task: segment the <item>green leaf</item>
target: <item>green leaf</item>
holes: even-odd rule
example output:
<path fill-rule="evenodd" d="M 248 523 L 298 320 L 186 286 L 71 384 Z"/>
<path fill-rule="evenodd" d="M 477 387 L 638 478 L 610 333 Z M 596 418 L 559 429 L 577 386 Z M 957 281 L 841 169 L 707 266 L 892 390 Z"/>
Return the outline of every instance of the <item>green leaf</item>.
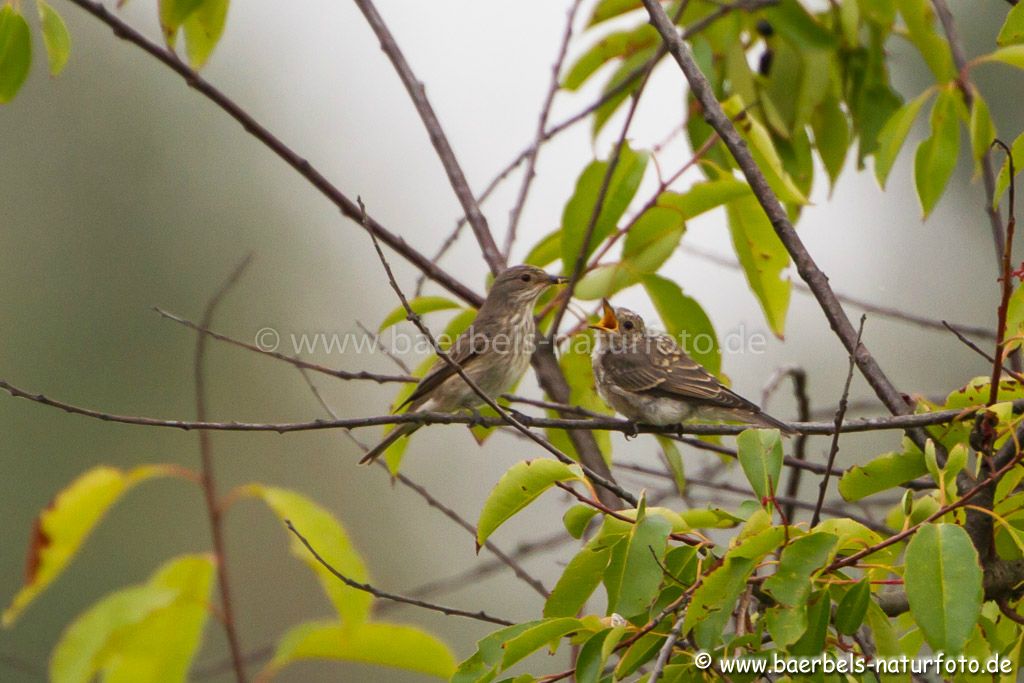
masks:
<path fill-rule="evenodd" d="M 368 573 L 362 558 L 352 544 L 346 531 L 330 512 L 301 494 L 285 489 L 254 483 L 241 488 L 240 492 L 244 495 L 260 499 L 283 521 L 290 521 L 294 527 L 326 561 L 341 574 L 363 584 L 368 581 Z M 346 627 L 355 627 L 368 619 L 373 597 L 368 593 L 344 584 L 316 559 L 293 534 L 289 533 L 291 553 L 308 565 L 317 576 L 323 589 L 334 606 Z"/>
<path fill-rule="evenodd" d="M 983 575 L 975 549 L 968 534 L 962 527 L 952 524 L 926 524 L 911 538 L 906 551 L 906 565 L 910 568 L 904 575 L 905 587 L 911 613 L 933 650 L 956 656 L 961 652 L 974 629 L 981 611 L 983 595 L 982 579 Z"/>
<path fill-rule="evenodd" d="M 26 582 L 3 614 L 2 623 L 5 627 L 11 626 L 25 608 L 63 572 L 96 526 L 110 509 L 124 494 L 138 483 L 152 478 L 177 474 L 179 470 L 172 465 L 146 465 L 127 471 L 107 466 L 98 466 L 84 473 L 58 494 L 47 508 L 40 513 L 34 524 L 28 553 Z"/>
<path fill-rule="evenodd" d="M 998 206 L 999 201 L 1009 186 L 1010 180 L 1010 168 L 1009 159 L 1004 159 L 1001 169 L 997 177 L 996 186 L 993 196 L 992 201 L 993 206 Z M 1015 174 L 1019 174 L 1024 168 L 1024 132 L 1013 141 L 1011 148 L 1011 153 Z"/>
<path fill-rule="evenodd" d="M 643 213 L 628 232 L 625 239 L 622 254 L 622 261 L 637 273 L 655 273 L 677 248 L 685 231 L 684 219 L 679 212 L 659 206 L 654 206 Z"/>
<path fill-rule="evenodd" d="M 159 20 L 168 46 L 173 47 L 177 32 L 189 16 L 198 9 L 205 0 L 158 0 L 159 10 Z"/>
<path fill-rule="evenodd" d="M 764 588 L 779 604 L 769 609 L 766 616 L 769 631 L 778 645 L 784 647 L 796 642 L 804 635 L 808 628 L 807 605 L 813 587 L 811 581 L 812 575 L 826 564 L 839 538 L 833 534 L 818 532 L 795 539 L 783 550 L 777 571 L 764 583 Z"/>
<path fill-rule="evenodd" d="M 680 344 L 681 348 L 712 373 L 718 375 L 721 367 L 721 352 L 716 332 L 708 316 L 696 300 L 684 294 L 681 288 L 674 282 L 659 275 L 649 275 L 642 278 L 643 286 L 659 314 L 667 332 Z"/>
<path fill-rule="evenodd" d="M 750 195 L 727 204 L 728 221 L 734 247 L 751 289 L 761 305 L 771 330 L 780 338 L 784 337 L 785 319 L 790 299 L 791 283 L 788 278 L 783 279 L 782 274 L 788 267 L 790 262 L 789 255 L 756 198 Z"/>
<path fill-rule="evenodd" d="M 728 174 L 717 178 L 695 184 L 684 193 L 664 192 L 658 197 L 658 206 L 668 207 L 680 212 L 684 221 L 692 219 L 706 212 L 737 199 L 751 195 L 749 185 Z"/>
<path fill-rule="evenodd" d="M 909 38 L 918 50 L 939 83 L 950 82 L 956 78 L 956 72 L 948 42 L 936 30 L 933 12 L 929 0 L 896 0 L 896 5 L 904 20 Z"/>
<path fill-rule="evenodd" d="M 685 469 L 683 460 L 675 441 L 657 434 L 656 438 L 661 448 L 676 486 L 677 492 L 681 495 L 685 495 L 686 485 Z"/>
<path fill-rule="evenodd" d="M 592 119 L 591 133 L 592 139 L 596 139 L 602 129 L 626 100 L 635 95 L 643 81 L 638 74 L 638 70 L 646 65 L 655 54 L 657 50 L 657 45 L 653 45 L 640 49 L 623 60 L 613 72 L 601 90 L 602 99 L 613 91 L 617 91 L 612 95 L 595 110 Z"/>
<path fill-rule="evenodd" d="M 571 273 L 584 244 L 586 234 L 610 163 L 605 161 L 592 161 L 579 177 L 573 195 L 565 206 L 562 217 L 562 258 L 564 272 Z M 648 159 L 648 154 L 634 151 L 627 145 L 623 145 L 618 163 L 613 172 L 590 240 L 584 256 L 589 257 L 593 252 L 610 234 L 632 200 L 644 175 Z"/>
<path fill-rule="evenodd" d="M 783 454 L 780 434 L 778 430 L 766 429 L 746 429 L 737 438 L 738 458 L 745 474 L 759 500 L 772 496 L 778 486 L 783 462 Z"/>
<path fill-rule="evenodd" d="M 430 312 L 460 308 L 460 304 L 448 298 L 439 296 L 422 296 L 409 300 L 409 304 L 414 313 L 421 316 Z M 398 323 L 407 319 L 407 313 L 404 307 L 400 305 L 391 311 L 380 324 L 378 331 L 382 331 Z"/>
<path fill-rule="evenodd" d="M 454 674 L 456 667 L 455 658 L 448 646 L 434 636 L 417 627 L 380 622 L 367 622 L 350 629 L 338 622 L 323 621 L 303 623 L 292 628 L 281 638 L 273 659 L 267 668 L 271 676 L 293 662 L 314 659 L 324 659 L 359 663 L 404 670 L 446 679 Z"/>
<path fill-rule="evenodd" d="M 566 529 L 571 536 L 578 539 L 582 537 L 588 525 L 598 511 L 596 508 L 581 503 L 574 505 L 567 509 L 563 516 L 563 523 Z"/>
<path fill-rule="evenodd" d="M 922 217 L 926 218 L 942 195 L 955 169 L 959 153 L 960 135 L 957 111 L 959 92 L 952 88 L 948 88 L 941 91 L 933 107 L 931 115 L 931 135 L 918 148 L 915 157 L 915 182 L 922 209 Z"/>
<path fill-rule="evenodd" d="M 48 56 L 50 72 L 52 76 L 58 75 L 66 65 L 70 53 L 71 43 L 70 36 L 62 17 L 44 0 L 36 0 L 40 21 L 40 27 Z"/>
<path fill-rule="evenodd" d="M 1024 69 L 1024 45 L 1018 44 L 1004 47 L 998 49 L 993 52 L 978 58 L 976 62 L 981 63 L 1001 62 L 1019 69 Z"/>
<path fill-rule="evenodd" d="M 142 683 L 185 679 L 192 660 L 198 648 L 209 611 L 209 598 L 213 580 L 214 559 L 207 555 L 185 555 L 166 563 L 146 584 L 122 589 L 107 595 L 74 620 L 65 630 L 50 659 L 50 679 L 62 683 L 88 683 L 102 670 L 104 681 Z"/>
<path fill-rule="evenodd" d="M 878 147 L 875 158 L 875 174 L 880 185 L 884 188 L 889 174 L 910 130 L 922 107 L 932 95 L 934 90 L 930 87 L 914 99 L 904 104 L 888 121 L 882 129 L 878 136 Z"/>
<path fill-rule="evenodd" d="M 201 4 L 189 15 L 182 25 L 186 43 L 186 52 L 190 63 L 193 68 L 198 70 L 206 63 L 223 34 L 229 4 L 229 0 L 201 0 Z"/>
<path fill-rule="evenodd" d="M 803 636 L 788 649 L 792 656 L 816 656 L 824 651 L 827 637 L 831 603 L 828 590 L 821 590 L 812 594 L 807 605 L 807 627 Z"/>
<path fill-rule="evenodd" d="M 981 172 L 980 162 L 988 151 L 993 142 L 997 137 L 997 132 L 986 101 L 978 90 L 972 86 L 973 102 L 970 114 L 970 135 L 973 157 L 975 161 L 976 174 Z"/>
<path fill-rule="evenodd" d="M 616 17 L 633 10 L 639 9 L 642 5 L 641 0 L 600 0 L 595 5 L 587 24 L 588 28 L 602 22 Z"/>
<path fill-rule="evenodd" d="M 577 480 L 582 479 L 582 473 L 578 466 L 569 466 L 552 459 L 536 459 L 517 463 L 505 472 L 488 497 L 481 511 L 477 527 L 477 547 L 479 548 L 497 528 L 536 499 L 539 495 L 558 482 Z"/>
<path fill-rule="evenodd" d="M 594 73 L 611 60 L 628 57 L 645 48 L 658 44 L 660 38 L 656 30 L 648 24 L 642 24 L 636 28 L 614 32 L 604 36 L 577 59 L 563 78 L 562 87 L 570 91 L 579 89 Z"/>
<path fill-rule="evenodd" d="M 839 492 L 845 500 L 853 502 L 882 491 L 888 490 L 926 474 L 927 469 L 922 452 L 910 453 L 892 452 L 878 457 L 865 464 L 852 467 L 844 473 L 838 484 Z"/>
<path fill-rule="evenodd" d="M 0 104 L 8 103 L 13 99 L 26 79 L 31 63 L 31 42 L 28 24 L 22 15 L 9 4 L 5 4 L 0 10 Z"/>
<path fill-rule="evenodd" d="M 543 613 L 546 618 L 574 616 L 579 612 L 600 583 L 608 564 L 611 553 L 610 547 L 601 542 L 591 542 L 586 545 L 568 564 L 545 603 Z"/>
<path fill-rule="evenodd" d="M 531 627 L 505 642 L 504 646 L 505 652 L 501 662 L 501 670 L 506 669 L 546 645 L 556 641 L 568 634 L 585 629 L 582 620 L 574 618 L 561 617 L 552 619 L 546 619 Z"/>
<path fill-rule="evenodd" d="M 569 403 L 597 413 L 614 414 L 597 393 L 591 358 L 591 352 L 594 347 L 593 331 L 588 330 L 572 337 L 559 358 L 559 365 L 570 387 Z M 593 432 L 594 438 L 607 463 L 611 464 L 612 447 L 610 433 Z M 569 454 L 576 454 L 575 447 L 566 434 L 564 444 Z"/>
<path fill-rule="evenodd" d="M 838 99 L 830 95 L 823 100 L 812 116 L 811 123 L 814 134 L 815 147 L 830 179 L 830 184 L 834 187 L 845 163 L 851 142 L 849 127 L 846 114 L 842 110 Z M 843 6 L 852 6 L 854 3 L 847 1 Z"/>
<path fill-rule="evenodd" d="M 1024 43 L 1024 8 L 1019 3 L 1011 7 L 996 40 L 997 44 L 1002 47 L 1017 44 Z"/>
<path fill-rule="evenodd" d="M 807 199 L 785 169 L 767 128 L 745 110 L 745 104 L 737 95 L 722 103 L 723 109 L 728 116 L 736 121 L 736 126 L 748 143 L 752 156 L 771 187 L 782 202 L 801 205 L 809 203 Z"/>
<path fill-rule="evenodd" d="M 640 518 L 626 539 L 621 564 L 611 563 L 605 576 L 606 585 L 609 592 L 608 614 L 617 613 L 628 618 L 640 614 L 651 605 L 663 578 L 663 571 L 659 562 L 664 557 L 668 537 L 672 530 L 672 524 L 661 515 L 653 513 Z"/>
<path fill-rule="evenodd" d="M 827 50 L 835 48 L 836 38 L 834 33 L 818 21 L 796 0 L 784 0 L 764 10 L 764 15 L 771 23 L 776 32 L 803 48 L 817 48 Z"/>
<path fill-rule="evenodd" d="M 503 628 L 490 634 L 477 642 L 477 650 L 472 656 L 462 662 L 451 679 L 451 683 L 490 683 L 495 677 L 504 653 L 504 644 L 530 628 L 542 623 L 540 619 Z"/>
<path fill-rule="evenodd" d="M 547 266 L 559 258 L 561 251 L 561 230 L 555 230 L 544 237 L 533 247 L 523 261 L 523 263 L 542 267 Z"/>
<path fill-rule="evenodd" d="M 845 635 L 853 635 L 860 627 L 864 620 L 871 601 L 871 590 L 869 581 L 865 579 L 853 585 L 842 598 L 837 607 L 834 623 L 837 631 Z"/>
<path fill-rule="evenodd" d="M 580 648 L 575 665 L 575 683 L 600 683 L 601 675 L 607 660 L 607 645 L 616 646 L 621 639 L 624 627 L 605 629 L 594 634 L 586 640 Z"/>

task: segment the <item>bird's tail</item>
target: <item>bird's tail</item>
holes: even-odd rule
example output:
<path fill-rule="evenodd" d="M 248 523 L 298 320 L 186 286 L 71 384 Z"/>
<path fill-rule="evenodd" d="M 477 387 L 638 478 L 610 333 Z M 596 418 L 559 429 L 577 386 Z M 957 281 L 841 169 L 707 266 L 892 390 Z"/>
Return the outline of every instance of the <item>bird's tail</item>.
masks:
<path fill-rule="evenodd" d="M 778 429 L 785 436 L 791 436 L 797 433 L 791 426 L 779 420 L 764 412 L 758 412 L 749 417 L 749 422 L 765 427 Z"/>
<path fill-rule="evenodd" d="M 370 463 L 380 456 L 386 449 L 400 439 L 411 434 L 421 427 L 421 424 L 413 423 L 406 423 L 398 426 L 394 429 L 376 446 L 365 454 L 363 458 L 359 461 L 359 464 L 366 464 Z"/>

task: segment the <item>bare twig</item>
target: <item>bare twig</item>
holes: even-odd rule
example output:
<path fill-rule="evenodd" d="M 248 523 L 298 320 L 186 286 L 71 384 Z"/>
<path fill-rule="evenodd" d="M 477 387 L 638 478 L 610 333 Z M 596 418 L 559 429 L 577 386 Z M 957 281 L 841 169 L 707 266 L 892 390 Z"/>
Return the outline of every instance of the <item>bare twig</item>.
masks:
<path fill-rule="evenodd" d="M 634 506 L 638 503 L 636 497 L 615 483 L 594 471 L 583 463 L 577 463 L 559 450 L 548 441 L 536 434 L 509 413 L 477 385 L 475 381 L 440 346 L 430 331 L 411 307 L 396 279 L 375 235 L 370 231 L 371 240 L 387 276 L 390 285 L 406 311 L 407 317 L 430 342 L 437 356 L 448 364 L 482 401 L 496 412 L 503 423 L 511 425 L 562 462 L 571 465 L 578 464 L 587 476 L 596 484 L 611 491 Z"/>
<path fill-rule="evenodd" d="M 411 247 L 403 238 L 388 230 L 371 218 L 363 222 L 358 206 L 322 175 L 315 167 L 256 120 L 235 101 L 207 81 L 170 51 L 151 41 L 95 0 L 68 0 L 109 26 L 117 37 L 135 45 L 161 62 L 184 79 L 187 84 L 212 102 L 243 126 L 246 131 L 290 166 L 339 209 L 343 215 L 363 226 L 431 279 L 453 294 L 473 305 L 480 305 L 482 297 L 438 266 L 433 260 Z"/>
<path fill-rule="evenodd" d="M 506 426 L 510 424 L 505 418 L 431 412 L 416 412 L 334 420 L 321 419 L 302 422 L 284 422 L 196 421 L 165 419 L 109 413 L 78 406 L 27 391 L 0 378 L 0 388 L 12 396 L 94 419 L 138 426 L 169 428 L 184 430 L 201 430 L 287 433 L 331 429 L 350 429 L 409 423 L 428 424 L 457 424 L 490 427 Z M 520 414 L 515 421 L 525 427 L 579 431 L 601 430 L 628 433 L 675 435 L 682 434 L 735 436 L 747 428 L 742 425 L 714 424 L 694 424 L 662 426 L 640 425 L 615 417 L 580 419 L 534 417 Z M 845 421 L 841 429 L 843 433 L 914 429 L 966 420 L 974 416 L 980 408 L 968 408 L 961 410 L 955 409 L 916 414 L 879 417 Z M 832 435 L 836 429 L 832 422 L 786 423 L 794 432 L 812 435 Z M 1024 399 L 1012 402 L 1015 411 L 1024 411 Z M 711 450 L 718 450 L 713 444 L 700 444 Z M 729 455 L 729 449 L 723 448 L 718 451 Z"/>
<path fill-rule="evenodd" d="M 847 409 L 847 403 L 855 365 L 854 359 L 851 355 L 843 390 L 834 420 L 835 430 L 833 434 L 826 466 L 826 471 L 820 482 L 818 496 L 811 522 L 811 528 L 816 527 L 820 519 L 821 512 L 827 490 L 828 484 L 839 449 L 839 437 Z M 859 345 L 867 315 L 862 315 L 860 321 L 857 334 L 857 341 Z"/>
<path fill-rule="evenodd" d="M 941 330 L 946 329 L 946 323 L 942 320 L 925 317 L 914 313 L 878 304 L 840 292 L 834 292 L 836 299 L 843 303 L 876 316 L 889 318 L 928 329 Z M 736 270 L 741 270 L 742 266 L 734 259 L 688 244 L 684 253 L 692 255 L 703 260 Z M 954 327 L 963 332 L 978 337 L 994 339 L 994 332 L 986 327 L 956 323 Z M 812 290 L 803 281 L 794 281 L 793 288 L 804 293 L 813 294 Z"/>
<path fill-rule="evenodd" d="M 219 505 L 214 472 L 213 451 L 210 432 L 204 430 L 198 433 L 201 462 L 201 482 L 211 533 L 221 600 L 220 610 L 229 648 L 236 680 L 240 683 L 246 682 L 245 663 L 236 627 L 227 566 L 226 548 L 223 530 L 222 510 Z M 194 371 L 196 414 L 199 421 L 207 421 L 207 413 L 204 368 L 207 335 L 197 334 L 194 358 Z M 200 327 L 209 328 L 219 303 L 240 278 L 252 259 L 251 253 L 234 270 L 209 301 L 205 309 Z"/>
<path fill-rule="evenodd" d="M 1005 340 L 1006 324 L 1009 302 L 1012 293 L 1013 279 L 1011 263 L 1013 243 L 1015 228 L 1015 182 L 1011 181 L 1009 187 L 1009 194 L 1008 217 L 1006 229 L 1006 238 L 1001 260 L 1001 300 L 998 308 L 996 337 L 990 390 L 989 407 L 998 401 L 999 382 L 1001 374 Z M 1009 177 L 1013 180 L 1015 173 L 1013 156 L 1009 147 L 1003 142 L 997 139 L 993 142 L 993 146 L 998 145 L 1006 153 L 1009 166 Z"/>
<path fill-rule="evenodd" d="M 372 0 L 354 0 L 379 40 L 381 48 L 393 65 L 428 132 L 431 142 L 434 147 L 479 244 L 482 254 L 492 273 L 497 273 L 504 269 L 505 261 L 493 238 L 488 225 L 443 129 L 426 95 L 424 86 L 416 77 L 383 19 L 378 12 Z"/>
<path fill-rule="evenodd" d="M 670 659 L 676 643 L 681 635 L 685 617 L 685 614 L 676 616 L 675 622 L 660 650 L 653 669 L 649 678 L 649 683 L 657 683 L 663 676 L 665 667 Z"/>
<path fill-rule="evenodd" d="M 288 363 L 296 367 L 313 371 L 344 380 L 365 380 L 380 383 L 413 383 L 420 380 L 410 375 L 391 375 L 364 371 L 352 372 L 331 368 L 273 351 L 264 349 L 254 344 L 248 343 L 226 335 L 218 333 L 158 307 L 153 307 L 155 311 L 163 317 L 180 324 L 202 334 L 232 345 Z"/>
<path fill-rule="evenodd" d="M 378 598 L 407 604 L 442 613 L 449 616 L 459 616 L 495 624 L 508 626 L 513 625 L 512 621 L 492 616 L 482 610 L 474 612 L 428 602 L 418 599 L 383 591 L 365 583 L 359 582 L 341 573 L 323 558 L 310 543 L 293 525 L 290 520 L 284 520 L 287 527 L 309 551 L 317 561 L 336 577 L 348 586 L 369 593 Z"/>
<path fill-rule="evenodd" d="M 535 168 L 553 102 L 559 89 L 560 75 L 573 31 L 573 25 L 581 0 L 571 0 L 562 39 L 557 56 L 552 68 L 552 78 L 541 109 L 535 139 L 528 152 L 524 174 L 517 198 L 510 212 L 509 226 L 505 237 L 504 252 L 507 261 L 516 237 L 518 224 L 535 174 Z"/>
<path fill-rule="evenodd" d="M 982 349 L 955 327 L 943 321 L 943 323 L 949 331 L 955 335 L 962 343 L 986 360 L 991 364 L 996 362 L 995 358 Z M 1024 383 L 1024 376 L 1003 364 L 1002 370 L 1019 382 Z"/>

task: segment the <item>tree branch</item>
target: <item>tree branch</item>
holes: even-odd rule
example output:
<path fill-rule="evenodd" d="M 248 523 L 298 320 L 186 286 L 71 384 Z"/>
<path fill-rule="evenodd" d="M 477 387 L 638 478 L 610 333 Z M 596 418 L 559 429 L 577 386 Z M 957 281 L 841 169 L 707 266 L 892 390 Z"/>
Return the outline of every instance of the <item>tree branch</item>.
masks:
<path fill-rule="evenodd" d="M 490 615 L 482 610 L 474 612 L 437 604 L 380 590 L 369 584 L 359 582 L 341 573 L 324 559 L 313 547 L 310 543 L 293 525 L 290 520 L 284 520 L 287 527 L 309 551 L 317 561 L 336 577 L 348 586 L 369 593 L 378 598 L 407 604 L 442 613 L 449 616 L 459 616 L 499 625 L 508 626 L 515 625 L 512 621 Z"/>
<path fill-rule="evenodd" d="M 379 40 L 381 48 L 393 65 L 425 126 L 434 147 L 479 244 L 482 254 L 492 273 L 497 274 L 505 268 L 505 261 L 494 240 L 488 225 L 443 129 L 426 95 L 424 85 L 416 78 L 393 36 L 371 0 L 354 0 Z"/>

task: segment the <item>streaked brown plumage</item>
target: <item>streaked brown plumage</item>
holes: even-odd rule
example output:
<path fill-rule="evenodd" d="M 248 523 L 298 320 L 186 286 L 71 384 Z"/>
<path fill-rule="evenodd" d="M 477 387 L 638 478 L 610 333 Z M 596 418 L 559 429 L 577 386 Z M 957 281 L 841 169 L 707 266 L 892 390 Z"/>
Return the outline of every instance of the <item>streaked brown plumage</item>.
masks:
<path fill-rule="evenodd" d="M 648 334 L 643 319 L 636 313 L 624 308 L 614 309 L 604 300 L 604 316 L 598 324 L 590 326 L 597 331 L 598 340 L 592 358 L 598 392 L 611 407 L 632 421 L 656 425 L 678 424 L 694 418 L 733 420 L 779 429 L 788 435 L 793 432 L 788 426 L 764 412 L 755 404 L 732 391 L 683 351 L 671 336 L 660 334 Z"/>
<path fill-rule="evenodd" d="M 550 285 L 567 281 L 563 276 L 550 275 L 541 269 L 530 265 L 519 265 L 507 269 L 498 275 L 470 328 L 457 338 L 448 351 L 449 355 L 485 394 L 493 398 L 508 390 L 527 370 L 534 347 L 535 326 L 533 308 L 538 298 Z M 413 392 L 397 409 L 449 412 L 476 408 L 485 402 L 445 359 L 438 358 Z M 361 459 L 360 464 L 372 461 L 397 440 L 414 432 L 422 425 L 407 422 L 395 428 L 375 447 Z"/>

